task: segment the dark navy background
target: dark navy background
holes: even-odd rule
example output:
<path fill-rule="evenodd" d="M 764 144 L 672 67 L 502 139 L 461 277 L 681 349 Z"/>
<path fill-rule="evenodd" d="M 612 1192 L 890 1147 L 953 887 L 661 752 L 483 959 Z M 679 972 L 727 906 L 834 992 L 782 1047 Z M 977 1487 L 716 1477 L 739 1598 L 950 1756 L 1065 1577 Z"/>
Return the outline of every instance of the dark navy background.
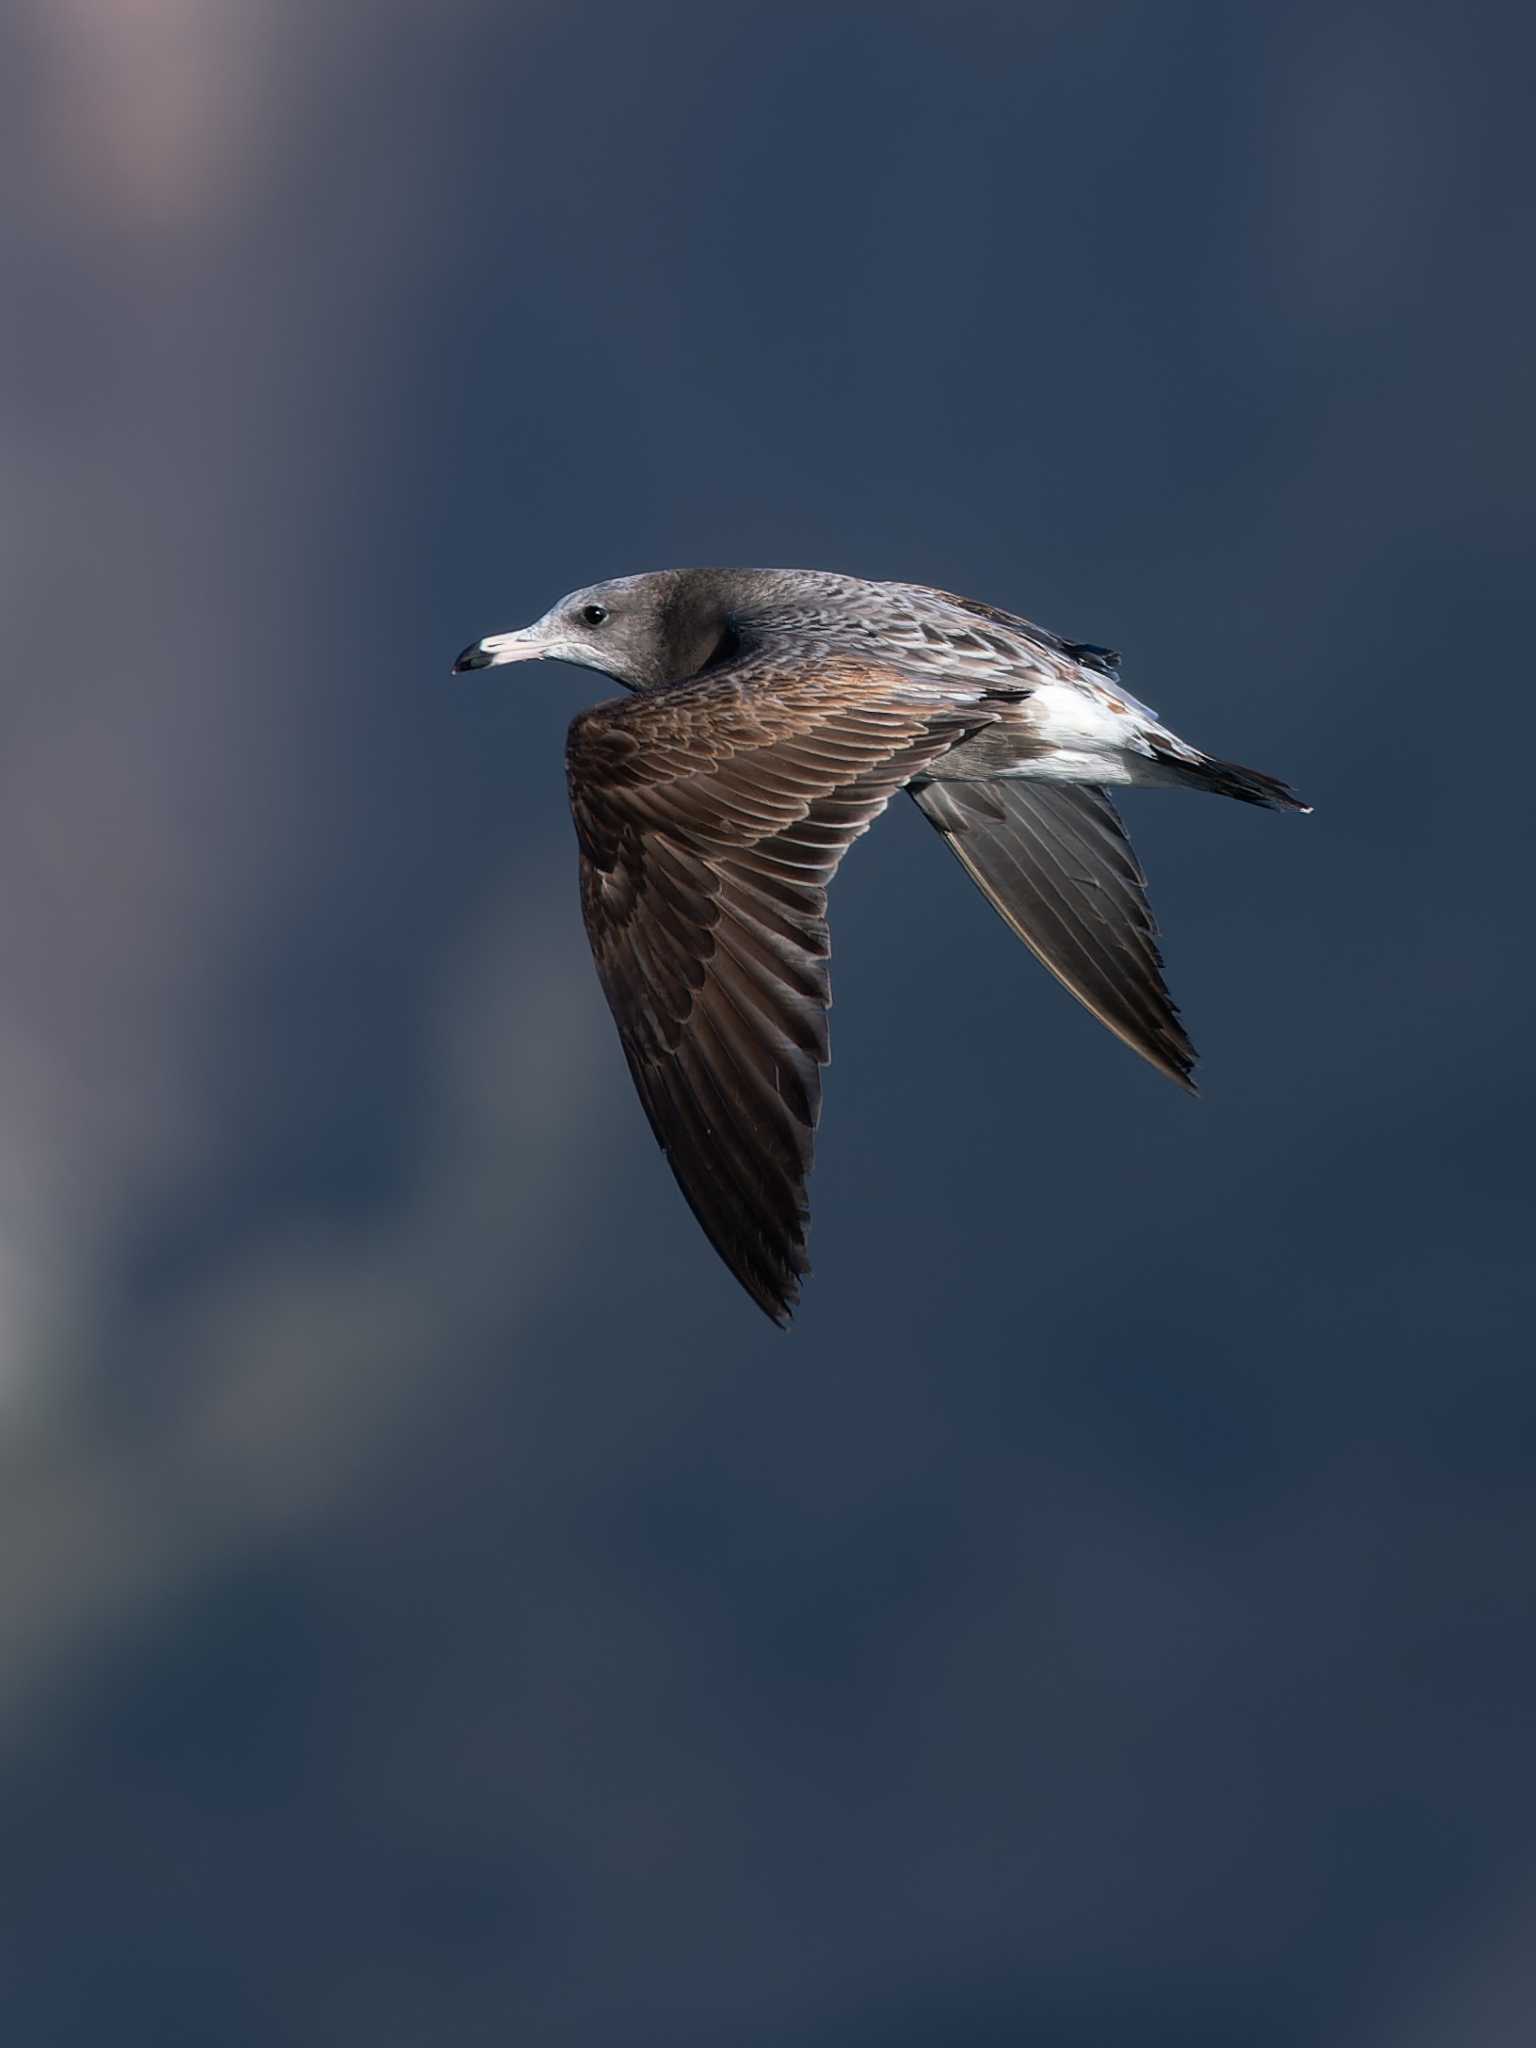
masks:
<path fill-rule="evenodd" d="M 1536 1996 L 1536 1368 L 1531 1357 L 1531 36 L 1523 14 L 1391 4 L 501 5 L 482 0 L 256 9 L 26 0 L 0 32 L 8 328 L 1 409 L 9 685 L 0 771 L 0 1965 L 8 2040 L 57 2048 L 459 2043 L 1404 2048 L 1525 2041 Z M 556 667 L 448 680 L 454 652 L 601 575 L 695 561 L 814 565 L 955 587 L 1126 652 L 1126 681 L 1193 741 L 1293 781 L 1318 807 L 1306 820 L 1153 793 L 1127 799 L 1206 1094 L 1184 1101 L 1050 984 L 903 803 L 851 857 L 835 893 L 835 1054 L 814 1188 L 816 1273 L 788 1338 L 758 1316 L 699 1238 L 634 1103 L 579 929 L 560 748 L 597 678 Z"/>

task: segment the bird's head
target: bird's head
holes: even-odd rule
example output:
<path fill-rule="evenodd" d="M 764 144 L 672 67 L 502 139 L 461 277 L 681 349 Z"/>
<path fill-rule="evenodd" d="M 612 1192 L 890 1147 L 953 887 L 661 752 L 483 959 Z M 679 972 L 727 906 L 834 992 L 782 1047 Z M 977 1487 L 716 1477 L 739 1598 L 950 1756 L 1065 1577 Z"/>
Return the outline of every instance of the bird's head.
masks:
<path fill-rule="evenodd" d="M 525 660 L 562 660 L 598 670 L 628 688 L 640 691 L 691 677 L 734 650 L 736 642 L 733 571 L 681 570 L 627 576 L 580 588 L 566 595 L 530 626 L 475 641 L 456 659 L 454 673 Z"/>

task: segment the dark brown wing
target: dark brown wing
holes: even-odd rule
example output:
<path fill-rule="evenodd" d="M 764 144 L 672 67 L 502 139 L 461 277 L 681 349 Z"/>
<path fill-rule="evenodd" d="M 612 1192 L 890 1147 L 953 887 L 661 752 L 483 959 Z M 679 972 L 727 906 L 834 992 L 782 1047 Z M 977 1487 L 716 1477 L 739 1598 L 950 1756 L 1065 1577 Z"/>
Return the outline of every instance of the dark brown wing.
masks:
<path fill-rule="evenodd" d="M 1096 787 L 1001 778 L 926 782 L 911 793 L 1000 915 L 1074 995 L 1129 1046 L 1165 1074 L 1193 1092 L 1190 1076 L 1196 1057 L 1165 984 L 1142 871 L 1108 794 Z"/>
<path fill-rule="evenodd" d="M 642 1103 L 690 1207 L 727 1265 L 772 1319 L 787 1323 L 807 1267 L 807 1181 L 828 1046 L 827 888 L 844 854 L 909 778 L 992 717 L 844 660 L 820 664 L 815 678 L 775 680 L 771 695 L 722 678 L 600 706 L 574 720 L 567 748 L 569 788 L 580 843 L 583 912 L 596 963 Z"/>

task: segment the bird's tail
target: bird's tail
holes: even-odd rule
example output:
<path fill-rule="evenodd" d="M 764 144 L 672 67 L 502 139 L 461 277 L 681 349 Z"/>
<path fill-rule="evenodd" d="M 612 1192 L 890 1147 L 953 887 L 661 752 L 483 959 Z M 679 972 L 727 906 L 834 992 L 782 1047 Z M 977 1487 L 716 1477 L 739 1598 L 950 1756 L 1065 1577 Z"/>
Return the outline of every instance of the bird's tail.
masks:
<path fill-rule="evenodd" d="M 1174 770 L 1177 779 L 1187 787 L 1282 811 L 1308 813 L 1312 809 L 1285 782 L 1241 765 L 1200 755 L 1192 759 L 1164 757 L 1165 765 Z"/>

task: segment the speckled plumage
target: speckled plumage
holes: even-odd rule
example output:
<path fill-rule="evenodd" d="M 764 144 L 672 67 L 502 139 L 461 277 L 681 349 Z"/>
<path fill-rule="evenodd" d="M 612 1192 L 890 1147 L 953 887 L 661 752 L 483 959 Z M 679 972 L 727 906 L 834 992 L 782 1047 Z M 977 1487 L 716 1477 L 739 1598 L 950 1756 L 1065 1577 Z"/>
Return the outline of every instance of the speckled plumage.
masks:
<path fill-rule="evenodd" d="M 807 1184 L 828 1046 L 827 889 L 846 850 L 905 786 L 1003 917 L 1054 974 L 1136 1052 L 1186 1087 L 1195 1057 L 1165 985 L 1143 879 L 1106 787 L 1133 784 L 1196 787 L 1281 809 L 1304 808 L 1284 785 L 1188 747 L 1124 690 L 1109 650 L 1063 640 L 1003 610 L 919 585 L 873 583 L 819 571 L 683 570 L 615 580 L 571 593 L 531 628 L 474 643 L 457 668 L 552 656 L 600 669 L 637 694 L 582 712 L 571 725 L 566 766 L 580 849 L 583 912 L 596 963 L 641 1101 L 690 1206 L 723 1259 L 768 1315 L 787 1322 L 806 1270 Z"/>

